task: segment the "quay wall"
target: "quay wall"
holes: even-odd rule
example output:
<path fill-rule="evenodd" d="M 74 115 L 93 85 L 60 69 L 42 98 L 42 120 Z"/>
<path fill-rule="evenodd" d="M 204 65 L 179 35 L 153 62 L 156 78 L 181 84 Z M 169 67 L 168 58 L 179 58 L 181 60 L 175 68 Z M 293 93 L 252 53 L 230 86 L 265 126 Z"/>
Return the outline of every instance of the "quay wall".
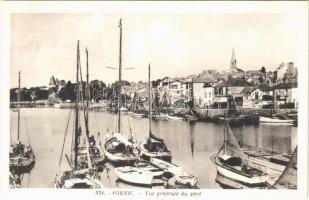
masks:
<path fill-rule="evenodd" d="M 245 108 L 247 109 L 242 108 L 238 108 L 237 110 L 240 114 L 253 115 L 268 115 L 282 113 L 296 113 L 299 111 L 296 109 L 268 109 L 250 108 Z M 200 116 L 207 117 L 213 117 L 219 115 L 223 115 L 228 113 L 228 109 L 213 109 L 199 108 L 195 110 Z M 179 108 L 175 109 L 176 114 L 177 113 L 181 113 L 186 112 L 189 110 L 180 109 Z"/>

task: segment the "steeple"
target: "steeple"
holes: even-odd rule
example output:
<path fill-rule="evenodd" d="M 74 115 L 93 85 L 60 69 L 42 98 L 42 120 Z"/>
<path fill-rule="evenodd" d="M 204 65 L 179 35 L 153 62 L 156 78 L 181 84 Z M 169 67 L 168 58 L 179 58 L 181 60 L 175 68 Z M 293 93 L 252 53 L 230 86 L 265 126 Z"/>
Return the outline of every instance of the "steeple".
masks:
<path fill-rule="evenodd" d="M 232 70 L 236 69 L 237 65 L 236 59 L 235 56 L 234 48 L 233 47 L 231 60 L 230 67 L 231 71 Z"/>

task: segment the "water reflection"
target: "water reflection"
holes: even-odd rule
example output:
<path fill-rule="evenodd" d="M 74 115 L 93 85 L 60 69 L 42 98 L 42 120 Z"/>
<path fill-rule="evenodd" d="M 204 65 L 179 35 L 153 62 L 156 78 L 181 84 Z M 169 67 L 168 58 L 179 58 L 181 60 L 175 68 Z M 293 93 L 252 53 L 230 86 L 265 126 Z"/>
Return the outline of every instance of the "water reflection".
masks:
<path fill-rule="evenodd" d="M 223 134 L 224 124 L 219 124 L 207 122 L 199 122 L 191 123 L 183 121 L 154 120 L 152 124 L 152 132 L 157 136 L 163 139 L 173 156 L 172 160 L 176 164 L 181 166 L 191 174 L 197 176 L 199 180 L 198 185 L 201 188 L 219 188 L 218 184 L 214 182 L 216 175 L 216 170 L 215 166 L 209 158 L 221 147 L 224 138 Z M 21 131 L 28 131 L 31 143 L 36 156 L 36 164 L 30 176 L 26 174 L 23 178 L 22 183 L 22 187 L 53 187 L 53 183 L 55 176 L 58 171 L 58 163 L 68 115 L 68 110 L 43 108 L 45 109 L 26 108 L 28 109 L 22 109 L 23 117 L 26 118 L 27 124 L 21 123 Z M 279 126 L 265 125 L 261 124 L 256 126 L 252 125 L 248 126 L 232 127 L 237 139 L 246 144 L 284 153 L 292 153 L 297 143 L 297 127 L 289 126 Z M 105 112 L 90 112 L 90 132 L 96 135 L 100 131 L 100 138 L 103 143 L 106 133 L 116 129 L 117 118 L 116 115 Z M 136 140 L 140 142 L 148 135 L 148 119 L 135 118 L 128 116 L 122 116 L 122 131 L 125 136 L 129 135 L 131 130 Z M 102 174 L 103 182 L 106 187 L 117 187 L 116 182 L 117 178 L 109 171 L 105 170 Z M 17 113 L 11 112 L 11 137 L 16 139 L 17 117 Z M 70 152 L 70 144 L 67 144 L 64 151 Z M 123 183 L 118 183 L 118 187 L 130 187 Z M 67 133 L 73 134 L 72 126 L 71 125 Z M 74 122 L 71 119 L 70 123 Z M 20 134 L 25 136 L 27 134 Z"/>

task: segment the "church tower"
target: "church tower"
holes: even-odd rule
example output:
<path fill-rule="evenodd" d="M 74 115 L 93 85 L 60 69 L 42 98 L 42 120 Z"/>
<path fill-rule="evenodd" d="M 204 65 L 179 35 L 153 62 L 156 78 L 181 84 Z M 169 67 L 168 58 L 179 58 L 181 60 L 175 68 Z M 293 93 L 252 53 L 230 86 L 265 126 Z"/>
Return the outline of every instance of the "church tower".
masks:
<path fill-rule="evenodd" d="M 232 55 L 230 65 L 230 69 L 231 71 L 235 71 L 237 67 L 237 64 L 235 56 L 234 49 L 232 51 Z"/>

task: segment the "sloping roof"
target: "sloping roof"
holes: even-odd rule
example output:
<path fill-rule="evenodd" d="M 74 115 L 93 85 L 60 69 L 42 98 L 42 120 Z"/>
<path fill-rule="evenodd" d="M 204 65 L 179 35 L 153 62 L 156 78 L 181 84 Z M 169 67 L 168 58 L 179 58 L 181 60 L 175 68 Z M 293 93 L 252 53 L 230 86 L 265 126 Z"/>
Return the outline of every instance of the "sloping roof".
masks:
<path fill-rule="evenodd" d="M 251 86 L 255 86 L 251 83 L 246 81 L 247 80 L 239 79 L 230 79 L 232 80 L 225 81 L 214 86 L 215 87 L 240 87 Z"/>
<path fill-rule="evenodd" d="M 254 86 L 253 87 L 249 86 L 250 87 L 246 87 L 240 92 L 243 93 L 251 93 L 258 88 Z"/>
<path fill-rule="evenodd" d="M 273 89 L 286 89 L 297 88 L 297 83 L 282 83 L 280 84 L 279 84 L 273 87 Z"/>

